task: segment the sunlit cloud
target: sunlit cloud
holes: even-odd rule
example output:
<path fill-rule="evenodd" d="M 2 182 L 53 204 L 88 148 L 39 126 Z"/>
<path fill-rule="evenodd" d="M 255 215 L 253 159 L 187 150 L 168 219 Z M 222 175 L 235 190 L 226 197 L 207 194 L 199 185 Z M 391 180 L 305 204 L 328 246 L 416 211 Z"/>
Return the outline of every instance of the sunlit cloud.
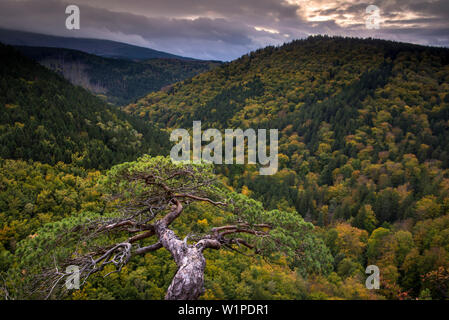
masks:
<path fill-rule="evenodd" d="M 254 29 L 258 31 L 263 31 L 274 34 L 278 34 L 281 33 L 277 30 L 272 29 L 268 28 L 255 26 Z"/>

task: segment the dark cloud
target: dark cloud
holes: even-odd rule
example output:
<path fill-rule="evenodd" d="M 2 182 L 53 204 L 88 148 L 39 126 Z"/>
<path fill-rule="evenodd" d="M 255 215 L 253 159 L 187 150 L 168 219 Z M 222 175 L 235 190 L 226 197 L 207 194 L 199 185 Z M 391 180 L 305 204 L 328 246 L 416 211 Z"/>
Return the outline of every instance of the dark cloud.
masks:
<path fill-rule="evenodd" d="M 369 3 L 377 5 L 381 10 L 384 25 L 378 30 L 366 30 L 364 23 L 366 2 L 358 0 L 341 1 L 303 0 L 196 0 L 71 0 L 69 4 L 78 4 L 81 10 L 81 30 L 65 30 L 65 8 L 69 3 L 59 0 L 1 0 L 0 5 L 0 27 L 68 36 L 106 38 L 151 47 L 155 49 L 198 58 L 228 60 L 233 59 L 249 51 L 271 44 L 277 45 L 295 38 L 301 38 L 311 34 L 327 33 L 333 35 L 367 36 L 434 45 L 448 45 L 449 0 L 410 1 L 390 0 L 374 0 Z"/>

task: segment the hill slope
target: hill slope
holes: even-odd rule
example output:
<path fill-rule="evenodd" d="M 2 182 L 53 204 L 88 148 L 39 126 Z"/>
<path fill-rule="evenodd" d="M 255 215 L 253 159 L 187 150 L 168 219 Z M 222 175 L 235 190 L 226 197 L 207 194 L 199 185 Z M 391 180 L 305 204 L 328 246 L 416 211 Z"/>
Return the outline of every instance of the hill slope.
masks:
<path fill-rule="evenodd" d="M 18 49 L 21 53 L 60 74 L 72 83 L 81 86 L 95 94 L 105 98 L 108 102 L 118 105 L 124 105 L 132 102 L 151 92 L 159 90 L 166 86 L 208 70 L 221 64 L 217 62 L 171 59 L 152 59 L 144 61 L 133 61 L 101 57 L 74 50 L 58 48 L 18 46 Z"/>
<path fill-rule="evenodd" d="M 133 60 L 144 60 L 158 58 L 193 60 L 192 58 L 183 57 L 151 49 L 114 41 L 97 39 L 63 37 L 40 34 L 36 33 L 12 30 L 0 29 L 0 42 L 10 45 L 19 46 L 51 47 L 73 49 L 100 56 L 112 58 L 117 58 Z"/>
<path fill-rule="evenodd" d="M 435 215 L 447 213 L 448 174 L 449 158 L 449 50 L 424 47 L 378 40 L 365 40 L 323 37 L 319 36 L 291 43 L 278 48 L 270 47 L 254 52 L 226 65 L 173 86 L 170 91 L 153 93 L 137 102 L 126 107 L 127 111 L 171 128 L 179 127 L 192 128 L 192 120 L 202 120 L 204 130 L 208 127 L 275 128 L 280 130 L 279 153 L 281 171 L 274 177 L 262 177 L 250 168 L 223 167 L 231 185 L 239 189 L 248 187 L 254 197 L 262 200 L 270 207 L 294 208 L 309 219 L 321 225 L 340 219 L 349 220 L 355 225 L 366 229 L 409 218 L 422 218 L 433 213 L 422 212 L 418 209 L 420 200 L 430 197 L 442 206 Z M 372 226 L 362 218 L 364 205 L 371 205 L 375 215 Z"/>
<path fill-rule="evenodd" d="M 29 159 L 51 164 L 61 161 L 68 163 L 75 162 L 87 168 L 106 168 L 116 163 L 134 159 L 144 153 L 159 154 L 167 151 L 169 137 L 146 122 L 125 114 L 115 108 L 111 108 L 82 88 L 74 86 L 53 72 L 23 56 L 12 47 L 0 45 L 0 58 L 2 62 L 0 66 L 0 158 Z"/>
<path fill-rule="evenodd" d="M 170 127 L 192 128 L 192 120 L 202 120 L 203 131 L 208 127 L 275 128 L 280 129 L 279 152 L 280 171 L 274 176 L 261 176 L 250 166 L 222 166 L 218 168 L 234 189 L 262 201 L 267 207 L 296 211 L 317 225 L 334 259 L 334 271 L 326 280 L 319 278 L 320 285 L 312 284 L 308 290 L 321 292 L 314 296 L 320 299 L 354 290 L 366 280 L 354 280 L 369 265 L 377 265 L 381 273 L 380 290 L 371 290 L 389 299 L 449 299 L 449 245 L 449 50 L 382 41 L 319 37 L 313 37 L 276 48 L 271 47 L 254 52 L 226 65 L 174 86 L 167 92 L 156 92 L 127 107 L 128 111 Z"/>

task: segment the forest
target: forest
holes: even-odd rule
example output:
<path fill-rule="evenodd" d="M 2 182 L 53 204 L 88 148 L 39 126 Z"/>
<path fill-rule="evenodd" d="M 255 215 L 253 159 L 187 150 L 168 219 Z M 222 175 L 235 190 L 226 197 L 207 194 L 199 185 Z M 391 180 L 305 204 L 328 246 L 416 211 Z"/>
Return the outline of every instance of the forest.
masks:
<path fill-rule="evenodd" d="M 123 110 L 170 128 L 189 128 L 193 120 L 201 120 L 204 128 L 274 128 L 280 130 L 279 153 L 280 170 L 275 176 L 259 176 L 254 166 L 223 166 L 216 169 L 234 190 L 262 202 L 266 208 L 298 212 L 305 220 L 313 223 L 333 254 L 334 262 L 332 275 L 321 278 L 316 288 L 317 294 L 327 298 L 339 296 L 329 288 L 334 284 L 353 280 L 367 265 L 375 264 L 383 271 L 379 296 L 390 299 L 448 297 L 449 240 L 448 236 L 449 96 L 449 50 L 380 40 L 317 36 L 276 47 L 269 47 L 253 52 L 211 71 L 174 85 L 170 91 L 152 93 Z"/>
<path fill-rule="evenodd" d="M 154 155 L 167 153 L 169 144 L 168 136 L 147 121 L 130 116 L 114 107 L 108 105 L 81 87 L 75 87 L 58 75 L 21 55 L 15 48 L 0 45 L 0 58 L 3 62 L 0 66 L 0 129 L 0 157 L 10 159 L 34 160 L 54 165 L 60 161 L 67 163 L 77 162 L 84 167 L 104 169 L 123 161 L 132 160 L 145 153 Z"/>
<path fill-rule="evenodd" d="M 1 298 L 42 298 L 38 290 L 30 291 L 42 271 L 79 257 L 92 257 L 91 250 L 101 248 L 111 249 L 110 243 L 126 243 L 125 229 L 119 228 L 81 240 L 69 231 L 96 222 L 101 230 L 135 213 L 131 225 L 158 229 L 158 222 L 171 217 L 178 202 L 186 208 L 169 227 L 185 244 L 195 247 L 203 240 L 217 240 L 220 250 L 204 250 L 204 287 L 199 299 L 448 299 L 449 293 L 449 50 L 381 40 L 315 36 L 276 47 L 264 48 L 148 95 L 122 108 L 116 109 L 9 47 L 1 46 L 1 66 L 0 125 L 0 284 Z M 256 165 L 186 166 L 174 167 L 165 156 L 169 151 L 168 133 L 175 128 L 191 129 L 193 120 L 201 120 L 204 128 L 279 129 L 279 170 L 274 176 L 259 176 Z M 143 240 L 133 253 L 149 248 L 144 254 L 130 255 L 125 264 L 105 264 L 89 277 L 81 289 L 65 293 L 64 299 L 163 299 L 171 290 L 178 268 L 173 252 L 158 247 L 164 238 L 159 229 Z M 365 287 L 365 267 L 377 264 L 381 273 L 380 290 L 370 290 Z M 211 231 L 224 226 L 234 232 L 239 228 L 244 230 L 242 237 L 213 238 Z M 151 225 L 144 224 L 156 217 L 139 211 L 153 198 L 162 218 Z M 186 199 L 184 194 L 197 190 L 197 198 Z M 57 292 L 49 292 L 47 298 L 58 298 Z M 226 203 L 225 209 L 213 204 Z"/>
<path fill-rule="evenodd" d="M 219 65 L 219 62 L 194 60 L 184 60 L 172 58 L 164 58 L 133 61 L 115 58 L 102 57 L 74 50 L 58 48 L 19 46 L 15 47 L 24 55 L 35 60 L 45 67 L 57 72 L 73 84 L 83 87 L 109 103 L 116 105 L 126 105 L 144 96 L 150 92 L 157 91 L 175 82 L 190 78 L 199 73 L 204 72 Z"/>

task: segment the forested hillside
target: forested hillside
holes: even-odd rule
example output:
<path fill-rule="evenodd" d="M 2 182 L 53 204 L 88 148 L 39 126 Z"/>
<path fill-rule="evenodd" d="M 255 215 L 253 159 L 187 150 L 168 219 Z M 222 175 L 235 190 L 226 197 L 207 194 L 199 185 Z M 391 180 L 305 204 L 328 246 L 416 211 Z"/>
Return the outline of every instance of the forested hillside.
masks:
<path fill-rule="evenodd" d="M 46 67 L 57 72 L 73 84 L 81 86 L 109 102 L 116 105 L 123 105 L 133 102 L 151 92 L 159 90 L 168 85 L 189 78 L 218 66 L 219 62 L 192 60 L 186 60 L 171 58 L 156 58 L 143 61 L 134 61 L 101 57 L 74 50 L 58 48 L 21 46 L 16 48 L 24 55 L 35 60 Z"/>
<path fill-rule="evenodd" d="M 114 202 L 107 202 L 111 195 L 106 193 L 102 185 L 106 176 L 114 175 L 116 168 L 106 172 L 88 168 L 108 168 L 111 164 L 136 158 L 137 153 L 164 154 L 169 138 L 143 120 L 138 121 L 106 105 L 83 89 L 75 87 L 60 77 L 19 54 L 11 47 L 1 47 L 3 66 L 1 70 L 2 99 L 2 154 L 0 160 L 0 298 L 32 298 L 24 288 L 24 280 L 38 273 L 47 261 L 53 266 L 55 256 L 70 249 L 57 241 L 76 220 L 123 215 Z M 290 299 L 321 298 L 323 293 L 313 287 L 320 284 L 321 278 L 332 273 L 333 259 L 322 235 L 294 212 L 283 213 L 299 222 L 304 228 L 290 230 L 298 235 L 294 240 L 301 247 L 291 252 L 302 255 L 294 261 L 276 253 L 269 261 L 264 257 L 248 252 L 241 254 L 241 249 L 218 252 L 206 251 L 205 290 L 202 299 Z M 96 277 L 91 278 L 81 290 L 71 292 L 70 299 L 162 299 L 177 268 L 168 251 L 161 250 L 157 252 L 135 257 L 120 273 L 103 278 L 112 268 L 107 268 Z M 186 208 L 186 214 L 173 226 L 179 237 L 209 232 L 211 226 L 218 225 L 229 219 L 229 212 L 221 212 L 208 205 L 200 204 Z M 363 286 L 363 273 L 359 270 L 339 287 L 329 287 L 329 295 L 344 298 L 378 298 Z M 263 212 L 262 203 L 250 202 L 248 217 Z M 150 157 L 133 164 L 121 164 L 119 168 L 130 166 L 141 167 Z M 267 216 L 275 222 L 279 216 L 276 210 Z M 275 236 L 282 237 L 282 229 L 275 229 Z M 276 245 L 270 250 L 279 251 Z M 337 244 L 332 250 L 340 250 Z"/>
<path fill-rule="evenodd" d="M 329 288 L 349 280 L 368 264 L 379 265 L 382 275 L 381 294 L 388 298 L 427 297 L 440 298 L 449 296 L 449 142 L 449 50 L 378 40 L 366 40 L 317 36 L 293 42 L 280 47 L 269 47 L 251 53 L 211 71 L 174 85 L 170 89 L 153 93 L 124 109 L 128 112 L 170 128 L 192 128 L 192 120 L 201 120 L 204 128 L 274 128 L 280 130 L 279 152 L 280 170 L 275 176 L 259 176 L 256 168 L 245 166 L 223 166 L 218 169 L 234 189 L 261 201 L 269 209 L 294 210 L 319 227 L 335 259 L 334 274 L 313 286 L 319 296 L 330 297 L 337 294 Z"/>
<path fill-rule="evenodd" d="M 181 201 L 186 208 L 171 227 L 184 245 L 196 243 L 198 236 L 212 236 L 211 229 L 234 221 L 239 227 L 227 227 L 224 232 L 250 231 L 233 239 L 222 237 L 223 250 L 205 250 L 204 299 L 449 299 L 449 50 L 382 41 L 324 37 L 319 36 L 257 51 L 207 72 L 167 87 L 125 107 L 126 113 L 108 105 L 82 88 L 74 86 L 55 73 L 20 54 L 12 47 L 0 46 L 0 262 L 0 298 L 37 298 L 40 292 L 29 292 L 27 284 L 46 267 L 52 268 L 66 257 L 72 258 L 99 249 L 110 250 L 111 241 L 131 241 L 126 232 L 142 235 L 155 228 L 147 223 L 155 218 L 154 209 L 161 219 L 174 214 Z M 175 165 L 167 158 L 154 156 L 167 153 L 169 148 L 168 134 L 156 128 L 192 128 L 192 120 L 201 120 L 204 128 L 275 128 L 280 130 L 278 174 L 262 177 L 254 166 L 226 165 L 216 167 Z M 81 289 L 68 292 L 69 299 L 162 299 L 178 269 L 169 251 L 162 249 L 132 257 L 119 273 L 114 273 L 114 261 L 88 280 Z M 381 282 L 379 290 L 367 290 L 365 268 L 372 263 L 380 268 Z M 118 227 L 116 231 L 81 240 L 75 237 L 87 230 L 103 230 L 101 222 Z M 139 245 L 159 245 L 151 232 Z M 122 228 L 116 221 L 124 221 L 140 228 Z M 73 231 L 75 247 L 63 242 Z M 227 203 L 225 208 L 214 206 L 221 200 Z M 198 192 L 189 199 L 183 192 Z M 203 201 L 206 188 L 211 201 Z M 252 234 L 262 236 L 250 244 Z M 100 222 L 99 229 L 91 228 L 94 221 Z M 261 216 L 267 224 L 258 224 Z"/>
<path fill-rule="evenodd" d="M 74 86 L 52 71 L 23 56 L 12 47 L 0 45 L 0 58 L 2 62 L 0 66 L 0 157 L 12 159 L 34 160 L 53 165 L 60 161 L 67 163 L 76 163 L 86 168 L 104 169 L 121 162 L 134 159 L 143 154 L 163 154 L 167 152 L 169 143 L 167 135 L 145 121 L 126 114 L 114 107 L 110 107 L 84 89 Z"/>

